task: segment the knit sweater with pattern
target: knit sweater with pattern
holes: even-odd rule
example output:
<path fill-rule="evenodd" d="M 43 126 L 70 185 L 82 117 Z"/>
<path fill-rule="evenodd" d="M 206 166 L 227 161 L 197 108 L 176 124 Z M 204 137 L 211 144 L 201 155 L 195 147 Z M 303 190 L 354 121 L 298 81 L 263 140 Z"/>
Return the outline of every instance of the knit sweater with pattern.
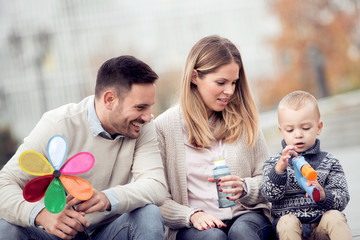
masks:
<path fill-rule="evenodd" d="M 287 169 L 281 174 L 277 173 L 275 169 L 275 165 L 282 155 L 279 153 L 265 161 L 264 166 L 262 185 L 262 193 L 265 198 L 272 203 L 272 214 L 275 219 L 287 214 L 292 214 L 299 218 L 302 223 L 307 223 L 318 222 L 323 214 L 329 210 L 336 210 L 343 211 L 347 205 L 350 199 L 347 183 L 343 169 L 338 159 L 331 154 L 320 150 L 320 141 L 318 138 L 314 145 L 305 152 L 301 154 L 310 165 L 311 167 L 315 169 L 318 175 L 317 180 L 324 190 L 326 196 L 325 200 L 321 201 L 315 203 L 312 199 L 305 196 L 305 192 L 296 181 L 292 159 L 289 159 Z M 282 141 L 283 148 L 287 147 L 285 141 Z"/>

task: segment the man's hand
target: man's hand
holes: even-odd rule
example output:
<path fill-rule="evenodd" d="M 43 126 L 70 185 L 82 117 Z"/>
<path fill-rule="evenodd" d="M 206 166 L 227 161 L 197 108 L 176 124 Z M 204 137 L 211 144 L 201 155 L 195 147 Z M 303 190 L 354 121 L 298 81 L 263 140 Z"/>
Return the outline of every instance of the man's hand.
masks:
<path fill-rule="evenodd" d="M 226 227 L 226 224 L 216 217 L 210 214 L 200 211 L 198 212 L 196 212 L 190 216 L 190 220 L 194 227 L 201 231 L 207 229 L 216 227 L 215 226 L 215 224 L 218 228 L 225 227 Z"/>
<path fill-rule="evenodd" d="M 76 211 L 85 213 L 86 214 L 96 212 L 102 212 L 111 207 L 110 202 L 104 193 L 95 189 L 93 189 L 93 194 L 91 198 L 85 201 L 82 201 L 78 200 L 69 194 L 67 197 L 67 202 L 66 206 L 70 207 L 75 206 Z"/>
<path fill-rule="evenodd" d="M 285 169 L 287 168 L 288 162 L 288 161 L 291 157 L 291 155 L 295 155 L 293 156 L 298 157 L 298 155 L 296 151 L 296 146 L 290 145 L 288 145 L 283 149 L 282 154 L 280 158 L 275 166 L 275 168 L 276 172 L 280 174 L 284 173 Z"/>
<path fill-rule="evenodd" d="M 35 219 L 35 225 L 44 227 L 47 232 L 56 236 L 62 239 L 70 239 L 75 238 L 78 232 L 82 232 L 84 230 L 81 224 L 85 226 L 89 226 L 89 223 L 84 216 L 84 213 L 80 213 L 68 207 L 67 206 L 64 210 L 57 214 L 50 213 L 49 211 L 44 208 L 37 216 Z"/>

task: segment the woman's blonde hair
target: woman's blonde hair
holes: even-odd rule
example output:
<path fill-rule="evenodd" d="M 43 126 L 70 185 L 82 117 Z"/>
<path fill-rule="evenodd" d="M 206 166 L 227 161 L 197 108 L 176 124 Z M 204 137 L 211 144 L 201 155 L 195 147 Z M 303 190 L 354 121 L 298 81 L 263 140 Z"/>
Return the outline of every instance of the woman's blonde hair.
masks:
<path fill-rule="evenodd" d="M 245 131 L 248 146 L 252 146 L 257 138 L 258 130 L 258 112 L 250 91 L 242 63 L 240 52 L 232 42 L 225 38 L 214 35 L 199 40 L 192 48 L 187 58 L 182 78 L 181 89 L 181 106 L 187 131 L 188 141 L 193 145 L 199 147 L 210 147 L 210 140 L 223 140 L 229 143 L 235 142 L 241 135 Z M 234 93 L 231 97 L 228 104 L 222 112 L 216 112 L 215 116 L 218 124 L 216 127 L 209 124 L 206 108 L 195 84 L 191 82 L 194 69 L 198 72 L 199 78 L 203 78 L 207 74 L 217 71 L 222 66 L 233 62 L 239 64 L 239 80 L 237 81 Z"/>

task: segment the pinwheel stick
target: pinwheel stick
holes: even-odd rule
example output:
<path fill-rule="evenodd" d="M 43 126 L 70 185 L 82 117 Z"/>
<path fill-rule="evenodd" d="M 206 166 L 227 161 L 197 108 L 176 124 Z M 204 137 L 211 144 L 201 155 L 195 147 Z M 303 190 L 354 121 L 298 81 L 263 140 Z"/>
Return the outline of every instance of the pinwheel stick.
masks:
<path fill-rule="evenodd" d="M 90 235 L 87 231 L 86 227 L 80 222 L 77 223 L 80 223 L 84 230 L 85 231 L 83 231 L 89 240 L 93 240 L 92 239 Z M 75 207 L 73 206 L 72 205 L 72 209 L 76 211 Z M 67 191 L 66 194 L 67 195 L 68 195 Z"/>
<path fill-rule="evenodd" d="M 92 239 L 90 235 L 87 231 L 86 227 L 80 222 L 79 222 L 83 228 L 85 230 L 83 231 L 89 240 L 93 240 Z M 75 210 L 74 206 L 71 207 L 76 211 L 76 208 Z"/>

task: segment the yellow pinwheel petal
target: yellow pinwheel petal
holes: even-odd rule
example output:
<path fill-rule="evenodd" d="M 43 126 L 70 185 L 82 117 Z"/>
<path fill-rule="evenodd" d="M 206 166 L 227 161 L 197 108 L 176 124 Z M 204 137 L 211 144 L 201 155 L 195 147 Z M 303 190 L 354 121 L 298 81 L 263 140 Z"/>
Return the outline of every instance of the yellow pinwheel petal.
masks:
<path fill-rule="evenodd" d="M 52 174 L 54 170 L 50 163 L 47 160 L 43 155 L 38 152 L 30 150 L 22 153 L 19 158 L 19 164 L 22 169 L 23 170 L 28 173 L 33 175 L 40 176 Z"/>

